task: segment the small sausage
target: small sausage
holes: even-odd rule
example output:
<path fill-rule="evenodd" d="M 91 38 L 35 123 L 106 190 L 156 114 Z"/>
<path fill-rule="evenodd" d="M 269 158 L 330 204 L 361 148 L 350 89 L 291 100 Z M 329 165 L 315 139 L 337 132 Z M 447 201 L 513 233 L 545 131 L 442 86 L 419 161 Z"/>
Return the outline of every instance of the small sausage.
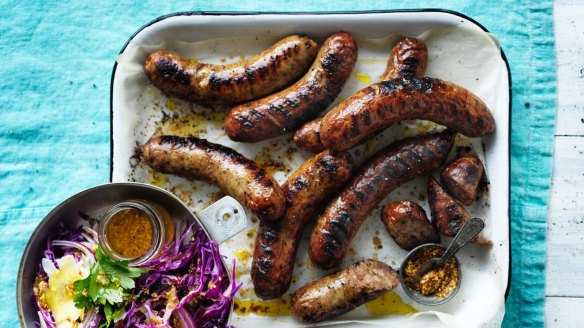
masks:
<path fill-rule="evenodd" d="M 427 65 L 428 53 L 425 43 L 420 40 L 413 38 L 403 38 L 393 47 L 387 64 L 386 71 L 382 74 L 381 81 L 399 78 L 422 78 L 424 77 Z"/>
<path fill-rule="evenodd" d="M 434 78 L 412 79 L 403 79 L 399 78 L 374 84 L 359 91 L 327 113 L 322 120 L 320 134 L 321 140 L 327 149 L 340 150 L 346 150 L 356 145 L 374 132 L 380 130 L 400 121 L 410 119 L 417 119 L 428 120 L 445 126 L 470 137 L 478 137 L 495 132 L 494 118 L 483 101 L 469 91 L 450 82 Z"/>
<path fill-rule="evenodd" d="M 285 205 L 284 194 L 272 176 L 254 162 L 230 148 L 217 144 L 210 143 L 206 140 L 193 137 L 163 136 L 154 136 L 142 148 L 142 157 L 146 163 L 154 169 L 163 173 L 172 174 L 193 180 L 205 180 L 218 186 L 222 192 L 233 197 L 254 213 L 259 218 L 263 220 L 276 220 L 283 214 Z"/>
<path fill-rule="evenodd" d="M 484 171 L 484 166 L 478 157 L 473 154 L 465 154 L 455 159 L 454 161 L 447 165 L 441 173 L 441 179 L 447 191 L 463 204 L 469 205 L 475 200 L 477 193 Z"/>
<path fill-rule="evenodd" d="M 306 322 L 316 322 L 328 319 L 346 313 L 367 302 L 371 301 L 392 290 L 399 284 L 399 277 L 396 271 L 382 262 L 371 260 L 363 260 L 333 274 L 328 275 L 316 281 L 306 284 L 293 294 L 291 300 L 291 310 L 294 315 Z"/>
<path fill-rule="evenodd" d="M 425 175 L 439 168 L 446 159 L 451 148 L 456 134 L 452 130 L 407 138 L 393 143 L 380 151 L 359 168 L 353 179 L 344 187 L 340 194 L 329 203 L 324 212 L 318 219 L 310 240 L 310 259 L 320 267 L 326 269 L 338 266 L 342 261 L 353 238 L 364 220 L 379 202 L 392 191 L 400 185 L 415 178 Z"/>
<path fill-rule="evenodd" d="M 286 200 L 286 208 L 281 219 L 273 222 L 261 221 L 257 235 L 251 271 L 251 275 L 256 295 L 263 299 L 272 299 L 280 296 L 288 290 L 290 285 L 299 242 L 305 226 L 313 217 L 322 202 L 351 178 L 354 165 L 353 159 L 348 152 L 334 152 L 327 150 L 309 159 L 297 170 L 290 177 L 282 187 Z"/>
<path fill-rule="evenodd" d="M 440 243 L 441 238 L 437 230 L 428 219 L 424 210 L 421 206 L 413 202 L 407 201 L 392 202 L 384 206 L 381 213 L 381 218 L 385 225 L 390 235 L 399 247 L 406 250 L 410 250 L 420 245 L 428 243 Z"/>
<path fill-rule="evenodd" d="M 293 135 L 293 140 L 300 148 L 313 153 L 317 153 L 323 151 L 325 148 L 320 138 L 320 125 L 323 117 L 319 117 L 302 125 Z"/>
<path fill-rule="evenodd" d="M 344 84 L 349 77 L 357 59 L 357 43 L 349 33 L 340 32 L 332 35 L 326 39 L 317 56 L 315 61 L 304 77 L 291 86 L 279 92 L 265 98 L 239 105 L 232 109 L 226 118 L 224 128 L 228 136 L 234 141 L 253 142 L 265 140 L 296 130 L 301 124 L 314 118 L 331 104 L 341 91 Z"/>
<path fill-rule="evenodd" d="M 385 72 L 381 76 L 380 81 L 397 78 L 423 78 L 427 65 L 427 46 L 421 41 L 414 38 L 404 38 L 397 43 L 392 49 Z M 323 118 L 318 118 L 303 125 L 294 133 L 293 141 L 301 148 L 310 152 L 317 153 L 326 149 L 320 138 L 320 125 Z"/>
<path fill-rule="evenodd" d="M 266 96 L 291 84 L 304 74 L 315 58 L 318 48 L 316 43 L 306 36 L 292 35 L 281 40 L 268 49 L 257 55 L 233 64 L 223 65 L 204 64 L 191 61 L 176 54 L 163 50 L 155 51 L 148 56 L 145 62 L 145 72 L 153 84 L 168 95 L 194 102 L 209 104 L 230 104 L 239 103 Z"/>
<path fill-rule="evenodd" d="M 453 237 L 459 232 L 462 227 L 471 217 L 469 213 L 448 194 L 436 180 L 434 177 L 430 176 L 428 182 L 428 201 L 431 211 L 432 222 L 437 228 L 440 233 L 446 236 Z M 473 239 L 473 243 L 485 245 L 492 245 L 492 242 L 479 235 Z"/>

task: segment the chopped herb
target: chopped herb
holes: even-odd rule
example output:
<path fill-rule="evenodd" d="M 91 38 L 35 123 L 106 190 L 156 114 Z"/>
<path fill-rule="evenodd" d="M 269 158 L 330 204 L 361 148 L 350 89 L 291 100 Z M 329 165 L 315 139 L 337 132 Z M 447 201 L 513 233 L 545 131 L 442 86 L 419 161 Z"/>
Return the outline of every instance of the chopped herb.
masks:
<path fill-rule="evenodd" d="M 143 273 L 147 271 L 146 269 L 129 267 L 127 261 L 117 261 L 110 258 L 98 246 L 96 254 L 97 261 L 91 268 L 89 276 L 84 279 L 76 281 L 74 285 L 76 293 L 74 298 L 75 306 L 82 309 L 87 309 L 97 306 L 102 307 L 107 322 L 101 324 L 100 328 L 108 327 L 112 321 L 123 314 L 123 309 L 131 298 L 131 290 L 135 287 L 135 283 L 134 279 L 139 277 Z"/>

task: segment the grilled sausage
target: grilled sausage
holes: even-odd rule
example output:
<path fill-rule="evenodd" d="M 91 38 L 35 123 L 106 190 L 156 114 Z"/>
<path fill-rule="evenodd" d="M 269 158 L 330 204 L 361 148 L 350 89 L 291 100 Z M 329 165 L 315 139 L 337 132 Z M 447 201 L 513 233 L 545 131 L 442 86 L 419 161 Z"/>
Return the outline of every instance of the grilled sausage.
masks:
<path fill-rule="evenodd" d="M 323 117 L 319 117 L 302 125 L 293 135 L 293 140 L 300 148 L 313 153 L 317 153 L 323 151 L 325 148 L 320 138 L 320 125 Z"/>
<path fill-rule="evenodd" d="M 430 176 L 428 182 L 428 200 L 431 211 L 432 222 L 441 234 L 451 237 L 455 236 L 466 222 L 471 218 L 470 214 L 448 194 L 436 180 L 434 177 Z M 492 245 L 492 242 L 479 235 L 473 239 L 473 243 L 485 245 Z"/>
<path fill-rule="evenodd" d="M 454 142 L 455 134 L 451 130 L 438 133 L 434 133 L 407 138 L 393 143 L 380 151 L 364 164 L 336 198 L 329 203 L 325 211 L 318 219 L 310 239 L 310 257 L 313 262 L 322 268 L 327 269 L 338 266 L 343 259 L 353 238 L 364 220 L 374 208 L 384 197 L 401 184 L 420 176 L 426 175 L 440 167 L 445 160 Z"/>
<path fill-rule="evenodd" d="M 390 235 L 399 247 L 406 250 L 410 250 L 420 245 L 428 243 L 440 243 L 441 238 L 437 230 L 428 219 L 424 210 L 421 206 L 413 202 L 407 201 L 392 202 L 384 206 L 381 213 L 381 218 L 385 225 Z"/>
<path fill-rule="evenodd" d="M 247 142 L 257 142 L 284 134 L 295 130 L 303 123 L 314 118 L 331 104 L 341 91 L 343 85 L 349 77 L 357 59 L 358 45 L 349 33 L 340 32 L 332 35 L 326 39 L 318 54 L 314 63 L 304 77 L 291 86 L 277 93 L 262 99 L 246 103 L 233 108 L 227 116 L 225 121 L 224 128 L 228 136 L 233 140 Z"/>
<path fill-rule="evenodd" d="M 224 65 L 217 65 L 197 63 L 164 50 L 155 51 L 148 56 L 145 62 L 145 72 L 153 84 L 168 95 L 194 102 L 210 104 L 226 104 L 239 103 L 263 97 L 283 88 L 298 79 L 308 68 L 315 58 L 318 48 L 316 43 L 306 36 L 295 35 L 284 38 L 268 49 L 257 55 L 234 64 Z"/>
<path fill-rule="evenodd" d="M 403 38 L 393 47 L 385 71 L 382 75 L 381 80 L 382 81 L 398 78 L 422 78 L 424 77 L 427 65 L 428 54 L 426 44 L 420 40 L 413 38 Z"/>
<path fill-rule="evenodd" d="M 478 137 L 494 132 L 495 122 L 489 110 L 483 101 L 469 91 L 450 82 L 432 78 L 421 79 L 394 79 L 371 85 L 354 94 L 325 115 L 321 124 L 320 137 L 326 148 L 336 150 L 343 150 L 351 148 L 374 132 L 406 119 L 419 119 L 432 121 L 445 126 L 470 137 Z"/>
<path fill-rule="evenodd" d="M 466 205 L 470 205 L 475 199 L 484 171 L 483 164 L 477 156 L 473 154 L 464 154 L 456 159 L 445 167 L 445 168 L 441 173 L 441 179 L 447 191 L 459 201 Z"/>
<path fill-rule="evenodd" d="M 275 220 L 281 217 L 284 211 L 285 201 L 283 193 L 280 187 L 271 175 L 253 161 L 248 159 L 231 148 L 216 144 L 194 137 L 162 136 L 154 136 L 142 148 L 142 157 L 149 166 L 158 171 L 183 177 L 194 180 L 205 180 L 218 186 L 222 192 L 233 197 L 254 213 L 259 218 L 263 220 Z"/>
<path fill-rule="evenodd" d="M 334 152 L 327 150 L 306 161 L 298 170 L 294 172 L 282 187 L 286 200 L 286 208 L 281 219 L 273 222 L 261 221 L 257 234 L 251 272 L 253 282 L 256 295 L 264 299 L 270 299 L 280 296 L 289 289 L 299 242 L 305 226 L 313 217 L 321 202 L 350 179 L 354 164 L 351 155 L 347 152 Z"/>
<path fill-rule="evenodd" d="M 396 271 L 382 262 L 371 260 L 363 260 L 335 273 L 303 286 L 292 295 L 291 302 L 291 310 L 294 315 L 307 322 L 315 322 L 325 320 L 343 314 L 392 290 L 399 284 L 399 277 Z"/>
<path fill-rule="evenodd" d="M 385 72 L 381 76 L 380 81 L 398 78 L 423 78 L 427 65 L 427 47 L 423 42 L 414 38 L 404 38 L 397 43 L 392 49 Z M 301 126 L 294 134 L 293 141 L 301 148 L 310 152 L 317 153 L 326 148 L 320 138 L 320 125 L 323 118 L 318 118 Z"/>

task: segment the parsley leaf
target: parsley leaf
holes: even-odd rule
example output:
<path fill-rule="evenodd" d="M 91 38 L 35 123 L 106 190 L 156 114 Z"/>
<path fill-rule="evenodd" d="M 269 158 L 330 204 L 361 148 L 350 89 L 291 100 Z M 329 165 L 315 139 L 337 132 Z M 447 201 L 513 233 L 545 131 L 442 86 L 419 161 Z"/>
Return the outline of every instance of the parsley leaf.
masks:
<path fill-rule="evenodd" d="M 89 276 L 84 279 L 76 281 L 74 285 L 76 293 L 74 297 L 75 307 L 83 309 L 88 309 L 99 305 L 103 310 L 106 321 L 101 324 L 100 327 L 109 327 L 111 321 L 119 317 L 124 313 L 123 309 L 127 304 L 127 300 L 131 297 L 130 292 L 135 287 L 135 283 L 134 279 L 139 277 L 147 269 L 129 267 L 128 261 L 117 261 L 110 258 L 102 251 L 101 247 L 98 246 L 96 254 L 97 262 L 91 267 Z"/>

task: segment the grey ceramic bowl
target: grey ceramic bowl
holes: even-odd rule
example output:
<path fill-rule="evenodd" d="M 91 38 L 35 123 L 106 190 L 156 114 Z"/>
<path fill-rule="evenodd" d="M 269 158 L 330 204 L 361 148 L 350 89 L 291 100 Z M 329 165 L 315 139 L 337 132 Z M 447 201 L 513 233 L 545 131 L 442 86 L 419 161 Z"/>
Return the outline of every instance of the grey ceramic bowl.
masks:
<path fill-rule="evenodd" d="M 188 222 L 197 221 L 209 238 L 209 233 L 198 217 L 179 199 L 170 193 L 160 188 L 150 185 L 139 183 L 111 183 L 90 188 L 71 197 L 54 208 L 39 224 L 28 241 L 22 257 L 18 273 L 16 297 L 20 323 L 22 327 L 36 327 L 35 322 L 39 320 L 33 294 L 33 285 L 46 245 L 47 239 L 53 232 L 57 224 L 62 222 L 74 226 L 79 224 L 80 218 L 80 213 L 85 213 L 94 218 L 99 219 L 106 210 L 113 205 L 122 201 L 136 198 L 154 201 L 164 206 L 175 220 L 184 220 Z M 232 277 L 224 261 L 223 268 L 231 281 Z M 232 300 L 230 315 L 233 308 Z"/>
<path fill-rule="evenodd" d="M 461 285 L 462 275 L 460 263 L 456 256 L 453 256 L 459 274 L 458 277 L 458 281 L 457 285 L 455 289 L 449 296 L 444 298 L 440 297 L 423 295 L 423 294 L 408 287 L 405 281 L 406 275 L 405 277 L 404 269 L 405 263 L 416 253 L 425 248 L 432 247 L 437 247 L 441 248 L 446 252 L 446 248 L 438 244 L 430 243 L 428 244 L 424 244 L 417 247 L 410 251 L 402 263 L 399 270 L 400 280 L 402 287 L 408 296 L 418 303 L 425 305 L 434 306 L 443 304 L 449 301 L 456 295 L 459 290 Z"/>

